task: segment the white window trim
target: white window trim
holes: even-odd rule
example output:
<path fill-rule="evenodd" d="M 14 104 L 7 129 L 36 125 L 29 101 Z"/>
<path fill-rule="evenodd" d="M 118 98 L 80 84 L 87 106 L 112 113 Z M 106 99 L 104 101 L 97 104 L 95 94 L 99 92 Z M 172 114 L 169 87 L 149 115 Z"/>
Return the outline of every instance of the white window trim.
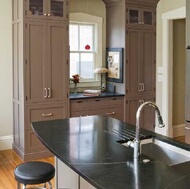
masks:
<path fill-rule="evenodd" d="M 102 47 L 103 41 L 102 36 L 103 26 L 103 18 L 92 15 L 87 14 L 85 13 L 79 12 L 77 13 L 70 13 L 69 18 L 70 16 L 70 21 L 71 23 L 74 22 L 92 23 L 96 25 L 95 30 L 95 34 L 99 34 L 97 35 L 95 35 L 95 45 L 96 43 L 95 50 L 95 60 L 96 62 L 95 69 L 102 66 Z M 82 87 L 88 86 L 90 83 L 90 86 L 98 86 L 99 84 L 99 78 L 96 74 L 96 81 L 85 81 L 81 83 L 78 84 Z"/>

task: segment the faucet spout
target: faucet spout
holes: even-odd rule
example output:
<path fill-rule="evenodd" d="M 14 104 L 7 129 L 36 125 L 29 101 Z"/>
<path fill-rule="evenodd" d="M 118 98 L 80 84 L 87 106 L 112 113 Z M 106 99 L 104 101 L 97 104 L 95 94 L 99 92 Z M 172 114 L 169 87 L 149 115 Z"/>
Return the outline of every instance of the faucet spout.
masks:
<path fill-rule="evenodd" d="M 165 126 L 165 123 L 164 125 L 163 120 L 158 107 L 155 103 L 151 102 L 146 102 L 142 104 L 141 104 L 138 109 L 136 115 L 136 133 L 134 143 L 134 158 L 138 158 L 140 146 L 140 139 L 139 134 L 140 136 L 139 132 L 140 134 L 140 118 L 141 112 L 144 107 L 150 106 L 154 108 L 157 114 L 158 121 L 159 125 L 157 126 L 161 128 Z"/>

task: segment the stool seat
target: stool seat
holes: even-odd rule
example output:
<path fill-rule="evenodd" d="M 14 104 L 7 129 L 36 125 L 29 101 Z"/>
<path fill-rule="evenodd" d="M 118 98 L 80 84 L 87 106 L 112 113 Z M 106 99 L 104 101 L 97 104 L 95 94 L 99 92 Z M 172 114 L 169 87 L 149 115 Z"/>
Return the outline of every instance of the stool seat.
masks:
<path fill-rule="evenodd" d="M 17 166 L 14 171 L 15 179 L 20 183 L 24 184 L 25 186 L 29 184 L 39 184 L 49 182 L 55 175 L 55 170 L 54 166 L 49 163 L 44 162 L 32 161 L 34 162 L 29 162 L 23 163 Z"/>

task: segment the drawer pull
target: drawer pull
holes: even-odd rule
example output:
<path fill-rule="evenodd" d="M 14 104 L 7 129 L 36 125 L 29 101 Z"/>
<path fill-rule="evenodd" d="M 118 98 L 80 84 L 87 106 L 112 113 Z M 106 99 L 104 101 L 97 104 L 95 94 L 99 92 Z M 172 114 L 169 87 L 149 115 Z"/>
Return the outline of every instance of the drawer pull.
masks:
<path fill-rule="evenodd" d="M 52 94 L 51 92 L 51 88 L 48 88 L 48 96 L 46 97 L 51 98 Z"/>
<path fill-rule="evenodd" d="M 82 103 L 84 101 L 77 101 L 77 103 Z"/>
<path fill-rule="evenodd" d="M 113 98 L 112 100 L 117 100 L 117 98 Z"/>
<path fill-rule="evenodd" d="M 101 101 L 97 99 L 98 100 L 94 100 L 97 102 Z"/>
<path fill-rule="evenodd" d="M 44 98 L 47 98 L 48 94 L 47 95 L 48 91 L 47 88 L 44 88 L 45 93 Z"/>
<path fill-rule="evenodd" d="M 185 127 L 185 129 L 190 130 L 190 127 Z"/>
<path fill-rule="evenodd" d="M 50 113 L 46 114 L 42 114 L 43 117 L 48 117 L 53 116 L 53 113 Z"/>
<path fill-rule="evenodd" d="M 115 115 L 115 112 L 107 112 L 107 115 Z"/>

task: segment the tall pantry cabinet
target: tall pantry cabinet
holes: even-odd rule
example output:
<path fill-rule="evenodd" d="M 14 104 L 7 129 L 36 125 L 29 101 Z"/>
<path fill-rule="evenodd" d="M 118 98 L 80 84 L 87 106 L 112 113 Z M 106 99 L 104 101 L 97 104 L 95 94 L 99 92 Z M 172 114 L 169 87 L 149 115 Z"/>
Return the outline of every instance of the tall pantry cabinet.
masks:
<path fill-rule="evenodd" d="M 134 125 L 136 124 L 136 113 L 139 106 L 143 103 L 147 101 L 155 101 L 155 84 L 156 56 L 156 8 L 158 0 L 121 0 L 119 1 L 112 1 L 112 3 L 107 2 L 106 6 L 107 30 L 107 47 L 111 48 L 122 47 L 124 48 L 124 58 L 123 58 L 125 81 L 125 121 Z M 154 130 L 155 120 L 155 113 L 152 107 L 147 107 L 143 112 L 141 116 L 141 127 L 151 130 Z"/>
<path fill-rule="evenodd" d="M 31 122 L 64 118 L 68 117 L 69 109 L 69 100 L 68 96 L 69 90 L 69 67 L 68 63 L 69 57 L 69 49 L 68 18 L 68 0 L 13 0 L 13 81 L 13 120 L 14 124 L 13 129 L 14 135 L 13 148 L 19 155 L 22 159 L 27 160 L 46 157 L 52 155 L 41 143 L 37 138 L 34 133 L 31 126 Z"/>

